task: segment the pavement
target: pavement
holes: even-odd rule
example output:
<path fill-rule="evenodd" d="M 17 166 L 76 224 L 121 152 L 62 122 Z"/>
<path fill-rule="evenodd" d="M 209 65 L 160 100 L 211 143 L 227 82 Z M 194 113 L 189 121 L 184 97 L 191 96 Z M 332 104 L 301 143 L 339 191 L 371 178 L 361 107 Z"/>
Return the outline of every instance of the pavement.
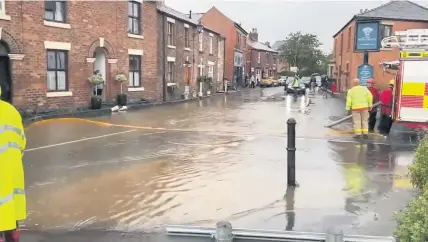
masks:
<path fill-rule="evenodd" d="M 28 202 L 28 218 L 24 226 L 23 241 L 142 241 L 178 241 L 162 234 L 165 224 L 214 226 L 219 220 L 229 220 L 234 227 L 254 229 L 285 230 L 321 232 L 332 226 L 341 228 L 345 233 L 387 236 L 391 235 L 395 225 L 392 215 L 406 206 L 415 192 L 407 177 L 407 166 L 412 162 L 413 152 L 406 142 L 393 146 L 376 134 L 367 142 L 354 141 L 348 131 L 327 129 L 323 127 L 333 119 L 345 116 L 343 100 L 313 96 L 312 104 L 308 106 L 304 96 L 294 100 L 292 96 L 284 96 L 283 89 L 279 88 L 247 89 L 230 96 L 218 96 L 198 101 L 114 114 L 106 117 L 90 118 L 68 118 L 45 120 L 34 123 L 26 128 L 28 146 L 24 157 Z M 294 190 L 286 189 L 286 157 L 287 118 L 296 118 L 296 174 L 299 186 Z"/>

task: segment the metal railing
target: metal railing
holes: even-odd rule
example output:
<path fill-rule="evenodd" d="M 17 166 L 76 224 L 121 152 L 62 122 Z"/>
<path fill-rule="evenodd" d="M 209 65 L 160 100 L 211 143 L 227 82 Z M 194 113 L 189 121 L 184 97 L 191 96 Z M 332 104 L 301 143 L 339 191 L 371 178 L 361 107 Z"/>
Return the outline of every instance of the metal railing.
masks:
<path fill-rule="evenodd" d="M 337 229 L 331 229 L 326 233 L 297 232 L 289 231 L 274 231 L 264 230 L 240 229 L 232 228 L 231 224 L 227 222 L 218 222 L 216 228 L 193 226 L 170 225 L 166 227 L 166 234 L 172 236 L 180 236 L 197 237 L 211 239 L 217 242 L 231 242 L 235 239 L 243 240 L 262 241 L 306 242 L 396 242 L 395 238 L 391 237 L 372 236 L 350 235 L 344 235 L 342 231 Z"/>

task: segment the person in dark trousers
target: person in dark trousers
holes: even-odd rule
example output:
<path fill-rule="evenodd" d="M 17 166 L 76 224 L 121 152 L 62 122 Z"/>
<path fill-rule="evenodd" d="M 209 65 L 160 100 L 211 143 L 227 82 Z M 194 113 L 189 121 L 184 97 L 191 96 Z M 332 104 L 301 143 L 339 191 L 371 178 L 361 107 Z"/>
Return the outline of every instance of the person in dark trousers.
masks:
<path fill-rule="evenodd" d="M 373 97 L 373 101 L 372 105 L 373 105 L 378 102 L 379 102 L 379 91 L 378 89 L 374 87 L 374 80 L 370 78 L 370 79 L 367 80 L 367 87 L 371 93 Z M 369 112 L 369 118 L 368 122 L 369 130 L 370 133 L 374 133 L 375 126 L 376 122 L 377 112 L 377 108 L 372 108 Z"/>
<path fill-rule="evenodd" d="M 378 128 L 380 133 L 384 135 L 388 135 L 390 131 L 392 124 L 392 116 L 393 93 L 395 81 L 393 80 L 392 79 L 389 83 L 389 88 L 383 91 L 380 96 L 381 108 L 381 120 L 380 124 Z"/>
<path fill-rule="evenodd" d="M 255 88 L 255 78 L 253 74 L 250 79 L 250 82 L 251 88 Z"/>

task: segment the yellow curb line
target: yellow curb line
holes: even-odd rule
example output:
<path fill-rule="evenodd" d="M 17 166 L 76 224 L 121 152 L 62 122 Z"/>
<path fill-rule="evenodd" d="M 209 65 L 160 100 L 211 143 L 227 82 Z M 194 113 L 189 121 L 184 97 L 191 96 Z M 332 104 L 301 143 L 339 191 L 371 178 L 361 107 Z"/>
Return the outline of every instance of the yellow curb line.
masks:
<path fill-rule="evenodd" d="M 328 132 L 330 134 L 354 134 L 354 131 L 350 130 L 339 130 L 329 129 Z M 384 136 L 378 133 L 370 133 L 367 135 L 372 136 L 378 137 L 382 137 Z"/>

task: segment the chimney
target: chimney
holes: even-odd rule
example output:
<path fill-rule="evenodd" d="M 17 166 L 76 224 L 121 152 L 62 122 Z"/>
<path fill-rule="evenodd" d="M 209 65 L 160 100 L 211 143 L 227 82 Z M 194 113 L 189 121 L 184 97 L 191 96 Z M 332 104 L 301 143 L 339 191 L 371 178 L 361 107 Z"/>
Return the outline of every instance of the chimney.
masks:
<path fill-rule="evenodd" d="M 257 42 L 258 40 L 258 35 L 257 30 L 256 28 L 252 28 L 251 32 L 249 33 L 249 37 L 251 41 Z"/>
<path fill-rule="evenodd" d="M 192 11 L 190 9 L 189 14 L 189 18 L 192 19 Z"/>
<path fill-rule="evenodd" d="M 271 45 L 270 47 L 270 43 L 271 42 L 267 41 L 265 43 L 266 47 L 267 45 L 270 49 Z"/>
<path fill-rule="evenodd" d="M 360 9 L 360 14 L 364 13 L 363 9 Z"/>

